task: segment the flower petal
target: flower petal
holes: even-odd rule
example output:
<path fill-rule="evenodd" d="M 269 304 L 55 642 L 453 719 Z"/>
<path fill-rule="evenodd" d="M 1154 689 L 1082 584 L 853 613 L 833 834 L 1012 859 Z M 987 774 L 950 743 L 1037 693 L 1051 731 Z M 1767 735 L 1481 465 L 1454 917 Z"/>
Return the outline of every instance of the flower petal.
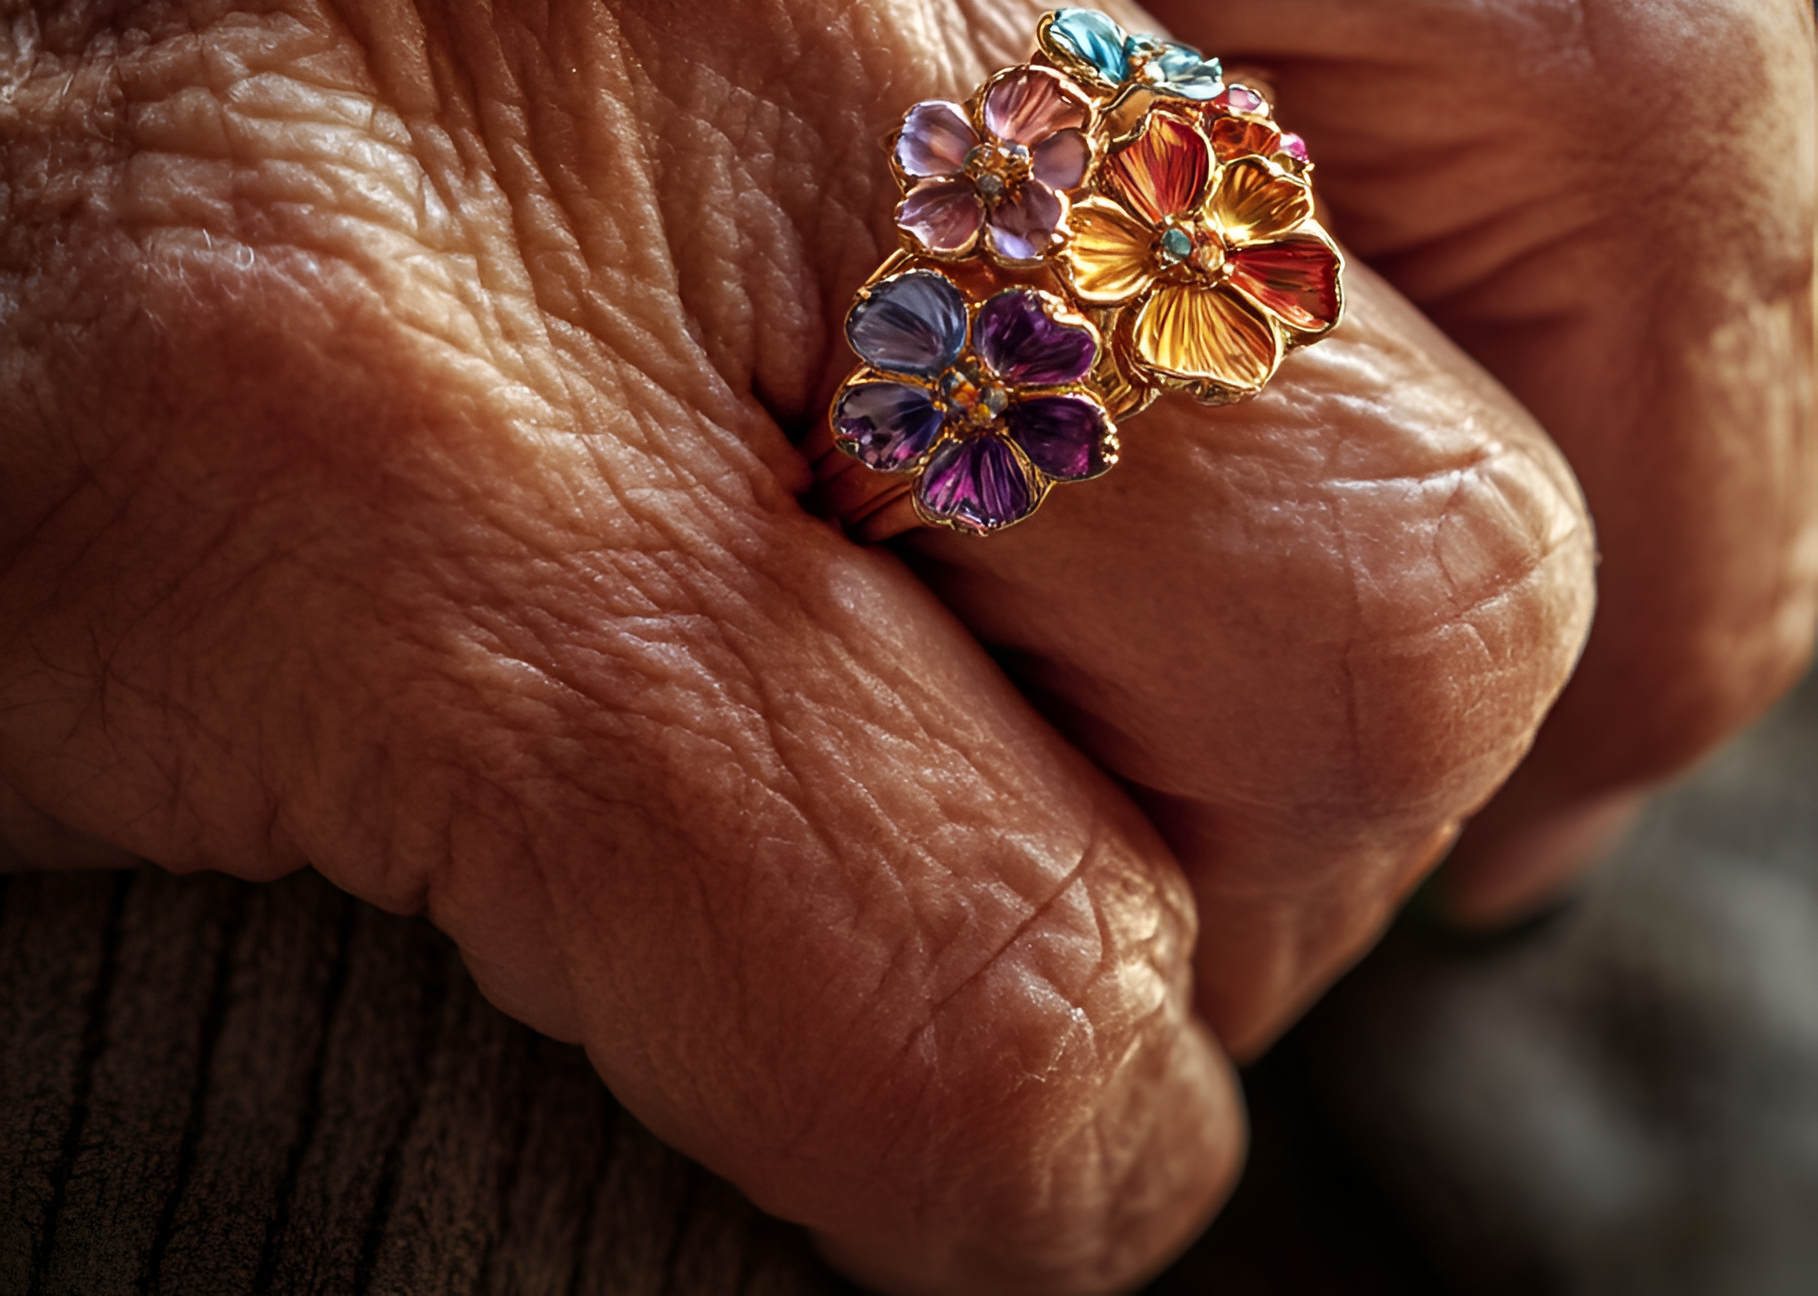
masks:
<path fill-rule="evenodd" d="M 1068 210 L 1068 201 L 1039 180 L 1029 179 L 1021 184 L 1015 192 L 997 205 L 987 217 L 985 235 L 990 250 L 1002 260 L 1025 262 L 1039 260 L 1055 247 Z"/>
<path fill-rule="evenodd" d="M 1272 241 L 1298 227 L 1312 216 L 1313 204 L 1309 187 L 1302 181 L 1282 173 L 1260 158 L 1242 158 L 1224 166 L 1209 204 L 1209 215 L 1234 245 Z"/>
<path fill-rule="evenodd" d="M 900 274 L 863 291 L 847 317 L 846 330 L 850 345 L 859 356 L 879 369 L 929 377 L 952 365 L 963 348 L 967 332 L 966 304 L 958 289 L 945 277 L 932 271 L 916 270 Z"/>
<path fill-rule="evenodd" d="M 950 442 L 935 452 L 914 488 L 918 501 L 929 514 L 981 534 L 1015 522 L 1031 513 L 1041 496 L 1010 444 L 999 436 L 987 435 L 963 442 Z"/>
<path fill-rule="evenodd" d="M 1090 162 L 1091 152 L 1089 141 L 1081 131 L 1069 129 L 1057 132 L 1032 149 L 1032 169 L 1034 177 L 1057 190 L 1075 189 L 1083 182 Z"/>
<path fill-rule="evenodd" d="M 1031 290 L 1011 289 L 992 296 L 980 307 L 974 327 L 974 345 L 981 359 L 1000 379 L 1015 386 L 1052 386 L 1077 381 L 1090 371 L 1097 356 L 1097 343 L 1088 329 L 1053 319 L 1041 297 Z"/>
<path fill-rule="evenodd" d="M 1342 259 L 1324 239 L 1312 233 L 1300 233 L 1278 241 L 1235 249 L 1229 256 L 1229 283 L 1296 329 L 1312 332 L 1323 331 L 1336 323 L 1340 310 L 1339 273 Z"/>
<path fill-rule="evenodd" d="M 981 141 L 961 105 L 947 101 L 931 100 L 915 104 L 906 115 L 894 149 L 896 163 L 907 175 L 919 178 L 956 176 L 963 172 L 967 153 Z"/>
<path fill-rule="evenodd" d="M 985 129 L 1004 141 L 1032 147 L 1059 130 L 1083 128 L 1090 115 L 1089 102 L 1082 91 L 1053 69 L 1021 65 L 997 76 L 986 91 L 982 106 Z"/>
<path fill-rule="evenodd" d="M 1282 147 L 1283 137 L 1269 122 L 1233 116 L 1219 116 L 1209 123 L 1209 133 L 1216 157 L 1222 162 L 1239 156 L 1252 155 L 1268 158 Z"/>
<path fill-rule="evenodd" d="M 1147 288 L 1152 279 L 1151 246 L 1155 233 L 1118 203 L 1094 196 L 1073 204 L 1070 224 L 1074 235 L 1063 255 L 1062 264 L 1074 292 L 1083 300 L 1100 306 L 1123 303 Z"/>
<path fill-rule="evenodd" d="M 1043 50 L 1061 66 L 1080 71 L 1111 86 L 1119 85 L 1128 78 L 1129 69 L 1125 46 L 1126 34 L 1118 24 L 1102 13 L 1089 9 L 1065 8 L 1057 11 L 1041 27 L 1040 40 Z"/>
<path fill-rule="evenodd" d="M 1282 347 L 1274 327 L 1252 306 L 1233 293 L 1201 286 L 1164 286 L 1145 303 L 1134 325 L 1134 343 L 1140 359 L 1150 368 L 1166 376 L 1188 381 L 1208 381 L 1237 392 L 1250 392 L 1259 389 L 1278 365 Z"/>
<path fill-rule="evenodd" d="M 928 389 L 896 382 L 870 381 L 849 384 L 836 399 L 830 420 L 839 446 L 869 467 L 881 471 L 900 471 L 922 455 L 933 443 L 944 422 L 944 415 Z"/>
<path fill-rule="evenodd" d="M 1204 58 L 1198 50 L 1176 42 L 1159 41 L 1160 52 L 1153 63 L 1160 77 L 1156 87 L 1166 93 L 1201 102 L 1212 99 L 1223 91 L 1222 68 L 1218 60 Z"/>
<path fill-rule="evenodd" d="M 1156 225 L 1168 217 L 1185 213 L 1200 205 L 1212 167 L 1211 146 L 1202 132 L 1186 119 L 1169 112 L 1157 111 L 1150 114 L 1147 129 L 1139 139 L 1110 155 L 1103 168 L 1116 192 L 1132 210 Z"/>
<path fill-rule="evenodd" d="M 1096 401 L 1076 396 L 1043 396 L 1012 403 L 1001 416 L 1009 436 L 1021 447 L 1033 465 L 1050 478 L 1067 481 L 1083 480 L 1104 473 L 1116 460 L 1106 439 L 1111 427 L 1108 415 Z"/>
<path fill-rule="evenodd" d="M 985 210 L 972 181 L 965 177 L 954 179 L 932 179 L 919 182 L 896 208 L 896 223 L 917 242 L 923 250 L 940 255 L 959 255 L 971 249 L 983 225 Z"/>

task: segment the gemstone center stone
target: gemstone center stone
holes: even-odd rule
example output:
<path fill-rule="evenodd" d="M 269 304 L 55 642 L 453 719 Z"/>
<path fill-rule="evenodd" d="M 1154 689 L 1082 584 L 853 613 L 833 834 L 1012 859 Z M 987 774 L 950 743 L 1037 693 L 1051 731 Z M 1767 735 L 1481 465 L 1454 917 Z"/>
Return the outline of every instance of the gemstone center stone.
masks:
<path fill-rule="evenodd" d="M 972 178 L 977 193 L 988 203 L 995 204 L 1011 194 L 1032 172 L 1031 152 L 1025 145 L 994 142 L 977 145 L 968 151 L 964 164 L 966 174 Z"/>
<path fill-rule="evenodd" d="M 1158 259 L 1165 265 L 1172 266 L 1188 259 L 1194 253 L 1194 240 L 1185 230 L 1178 228 L 1169 228 L 1162 233 L 1158 241 L 1157 250 Z"/>
<path fill-rule="evenodd" d="M 1214 231 L 1204 231 L 1193 250 L 1190 259 L 1192 266 L 1202 274 L 1214 280 L 1222 278 L 1228 269 L 1228 255 L 1223 239 Z"/>
<path fill-rule="evenodd" d="M 1229 252 L 1221 233 L 1202 221 L 1189 224 L 1169 224 L 1158 233 L 1153 248 L 1154 262 L 1159 273 L 1166 274 L 1176 281 L 1201 277 L 1216 281 L 1222 279 L 1228 271 Z"/>
<path fill-rule="evenodd" d="M 964 429 L 981 431 L 993 425 L 1009 405 L 1009 393 L 976 358 L 960 362 L 943 376 L 941 387 L 946 402 L 948 420 Z"/>

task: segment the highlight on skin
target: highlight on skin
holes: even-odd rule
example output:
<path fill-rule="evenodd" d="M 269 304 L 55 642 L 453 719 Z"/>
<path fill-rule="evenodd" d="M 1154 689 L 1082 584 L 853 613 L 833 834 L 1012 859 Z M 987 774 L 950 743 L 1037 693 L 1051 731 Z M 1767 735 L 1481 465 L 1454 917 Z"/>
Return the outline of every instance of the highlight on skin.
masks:
<path fill-rule="evenodd" d="M 893 236 L 899 187 L 876 147 L 914 101 L 955 100 L 1028 51 L 1040 10 L 1002 3 L 786 5 L 698 14 L 668 3 L 524 6 L 62 0 L 22 12 L 3 35 L 0 231 L 0 778 L 28 821 L 177 868 L 271 878 L 309 863 L 355 895 L 447 930 L 494 1003 L 588 1053 L 628 1109 L 884 1291 L 1111 1291 L 1154 1271 L 1211 1216 L 1238 1172 L 1244 1133 L 1230 1058 L 1253 1055 L 1362 951 L 1460 826 L 1522 761 L 1591 624 L 1593 532 L 1572 470 L 1588 484 L 1604 555 L 1597 637 L 1556 721 L 1537 816 L 1660 774 L 1745 720 L 1798 667 L 1810 627 L 1810 177 L 1766 162 L 1811 141 L 1810 12 L 1765 0 L 1705 15 L 1705 75 L 1659 6 L 1606 4 L 1625 55 L 1556 98 L 1598 105 L 1632 147 L 1620 170 L 1586 164 L 1580 125 L 1507 90 L 1515 54 L 1550 41 L 1544 4 L 1398 0 L 1362 16 L 1319 0 L 1177 5 L 1158 16 L 1206 52 L 1265 65 L 1318 163 L 1332 234 L 1349 250 L 1346 322 L 1246 404 L 1212 412 L 1171 396 L 1145 414 L 1115 470 L 990 541 L 922 530 L 890 550 L 858 547 L 798 504 L 808 473 L 794 445 L 847 371 L 837 321 Z M 1730 127 L 1716 158 L 1754 179 L 1741 211 L 1678 184 L 1685 134 Z M 1654 111 L 1670 84 L 1722 100 L 1708 118 Z M 1635 373 L 1672 373 L 1632 408 Z"/>

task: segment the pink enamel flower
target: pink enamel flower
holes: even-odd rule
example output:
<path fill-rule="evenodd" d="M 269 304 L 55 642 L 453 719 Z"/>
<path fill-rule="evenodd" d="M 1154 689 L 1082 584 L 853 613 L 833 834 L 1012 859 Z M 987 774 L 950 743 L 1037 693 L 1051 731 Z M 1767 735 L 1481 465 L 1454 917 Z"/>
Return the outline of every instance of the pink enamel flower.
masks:
<path fill-rule="evenodd" d="M 909 110 L 893 143 L 893 161 L 906 194 L 896 211 L 897 224 L 920 253 L 945 258 L 965 257 L 982 247 L 995 261 L 1031 265 L 1063 245 L 1067 237 L 1068 193 L 1083 184 L 1094 156 L 1087 130 L 1095 112 L 1086 93 L 1061 74 L 1044 67 L 1023 66 L 993 76 L 969 107 L 943 100 L 923 101 Z"/>

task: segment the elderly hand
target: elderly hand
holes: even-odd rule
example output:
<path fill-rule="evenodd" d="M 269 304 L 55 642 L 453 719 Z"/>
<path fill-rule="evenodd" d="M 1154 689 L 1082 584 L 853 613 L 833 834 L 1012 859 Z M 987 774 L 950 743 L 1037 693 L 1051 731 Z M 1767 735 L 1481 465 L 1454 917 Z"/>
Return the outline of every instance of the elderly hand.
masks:
<path fill-rule="evenodd" d="M 1802 4 L 1583 4 L 1246 0 L 1166 11 L 1183 37 L 1275 73 L 1284 122 L 1309 137 L 1336 232 L 1398 285 L 1352 266 L 1349 319 L 1249 404 L 1215 411 L 1169 399 L 1126 428 L 1124 463 L 990 541 L 918 532 L 891 553 L 857 547 L 798 507 L 807 472 L 793 447 L 849 364 L 838 319 L 889 243 L 894 189 L 877 142 L 915 99 L 957 95 L 1028 52 L 1038 9 L 1014 3 L 722 6 L 45 0 L 0 35 L 0 420 L 0 765 L 16 839 L 54 824 L 170 866 L 270 878 L 307 863 L 372 903 L 430 913 L 502 1008 L 587 1050 L 626 1106 L 880 1287 L 941 1292 L 1098 1290 L 1134 1280 L 1187 1238 L 1229 1187 L 1243 1139 L 1227 1056 L 1255 1051 L 1371 940 L 1396 903 L 1520 759 L 1577 656 L 1591 613 L 1592 535 L 1556 436 L 1589 484 L 1608 558 L 1599 636 L 1510 813 L 1484 830 L 1458 895 L 1486 913 L 1521 903 L 1579 854 L 1571 826 L 1737 725 L 1792 675 L 1810 630 L 1811 41 Z"/>

